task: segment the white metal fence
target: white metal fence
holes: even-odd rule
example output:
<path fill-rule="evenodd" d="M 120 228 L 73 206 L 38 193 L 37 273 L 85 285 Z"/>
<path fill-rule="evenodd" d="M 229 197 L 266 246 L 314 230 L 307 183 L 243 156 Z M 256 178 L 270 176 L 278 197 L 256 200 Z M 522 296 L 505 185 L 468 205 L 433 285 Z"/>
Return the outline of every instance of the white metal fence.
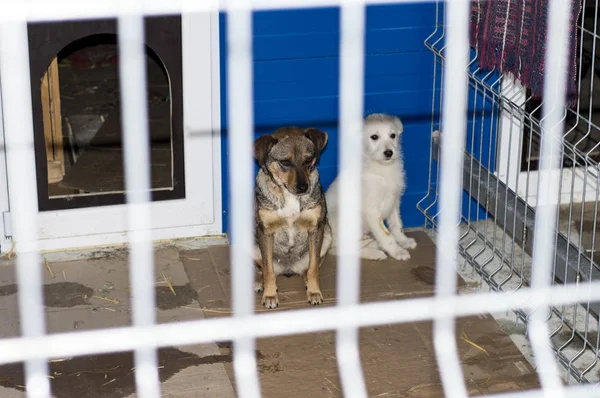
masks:
<path fill-rule="evenodd" d="M 444 81 L 443 148 L 441 164 L 440 219 L 437 244 L 436 293 L 434 297 L 359 305 L 360 265 L 357 254 L 360 231 L 358 195 L 361 147 L 358 131 L 362 125 L 363 98 L 365 3 L 358 0 L 231 0 L 221 7 L 214 1 L 113 0 L 99 1 L 75 0 L 34 1 L 16 0 L 4 2 L 0 14 L 0 73 L 4 124 L 8 133 L 5 138 L 7 160 L 10 164 L 9 188 L 19 201 L 12 204 L 14 236 L 17 244 L 17 268 L 22 337 L 0 339 L 0 364 L 25 361 L 27 396 L 50 397 L 47 359 L 60 357 L 134 350 L 137 391 L 140 397 L 160 397 L 156 353 L 158 347 L 234 340 L 234 369 L 240 397 L 261 396 L 254 350 L 255 338 L 330 330 L 337 330 L 337 355 L 344 396 L 367 397 L 358 351 L 358 328 L 364 326 L 434 320 L 434 346 L 447 397 L 467 397 L 457 351 L 453 325 L 456 317 L 521 309 L 533 310 L 529 330 L 542 390 L 500 395 L 528 397 L 600 397 L 600 390 L 592 386 L 563 387 L 548 337 L 544 308 L 553 305 L 600 300 L 600 282 L 591 282 L 586 290 L 573 285 L 550 287 L 554 227 L 551 222 L 557 210 L 557 181 L 547 177 L 557 164 L 564 103 L 566 28 L 570 6 L 568 0 L 551 0 L 545 91 L 558 93 L 548 98 L 544 108 L 542 143 L 542 177 L 549 201 L 538 203 L 532 286 L 512 293 L 480 293 L 458 297 L 455 284 L 463 154 L 466 121 L 469 1 L 449 0 L 447 10 L 447 58 Z M 33 132 L 27 32 L 27 22 L 118 17 L 123 101 L 124 140 L 133 305 L 133 327 L 45 335 L 41 260 L 36 239 L 36 181 L 19 177 L 34 174 Z M 338 270 L 338 305 L 334 307 L 261 314 L 259 320 L 254 313 L 253 264 L 249 255 L 253 246 L 252 103 L 251 9 L 299 8 L 341 5 L 340 110 L 340 169 L 344 199 L 340 217 L 344 222 Z M 235 237 L 232 254 L 233 317 L 172 324 L 155 325 L 152 246 L 148 232 L 149 170 L 146 117 L 143 35 L 143 16 L 219 10 L 228 11 L 228 104 L 231 168 L 248 172 L 231 174 L 232 199 L 231 222 Z M 393 1 L 375 0 L 369 4 L 386 3 Z"/>

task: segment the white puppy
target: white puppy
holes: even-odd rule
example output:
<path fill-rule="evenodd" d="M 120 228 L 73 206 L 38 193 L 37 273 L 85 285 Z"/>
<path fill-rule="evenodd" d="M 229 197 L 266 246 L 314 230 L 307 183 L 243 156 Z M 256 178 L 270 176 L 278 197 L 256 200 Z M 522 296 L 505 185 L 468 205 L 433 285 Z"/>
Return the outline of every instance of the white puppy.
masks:
<path fill-rule="evenodd" d="M 363 129 L 364 143 L 364 149 L 362 179 L 362 224 L 363 236 L 361 244 L 361 258 L 375 260 L 385 259 L 388 255 L 399 260 L 408 260 L 410 255 L 407 249 L 417 248 L 415 240 L 406 236 L 403 232 L 403 226 L 400 215 L 400 203 L 401 197 L 405 190 L 405 174 L 402 153 L 400 149 L 400 136 L 403 131 L 403 125 L 397 117 L 383 114 L 371 114 L 366 118 Z M 332 254 L 336 252 L 338 229 L 338 209 L 339 175 L 326 192 L 326 198 L 328 209 L 328 216 L 333 234 Z"/>

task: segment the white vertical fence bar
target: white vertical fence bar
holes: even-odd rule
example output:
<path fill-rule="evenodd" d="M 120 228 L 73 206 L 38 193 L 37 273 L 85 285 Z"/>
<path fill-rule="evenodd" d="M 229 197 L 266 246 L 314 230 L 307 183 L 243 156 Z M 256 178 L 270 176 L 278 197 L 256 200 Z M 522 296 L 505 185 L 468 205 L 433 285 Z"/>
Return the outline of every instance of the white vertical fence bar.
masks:
<path fill-rule="evenodd" d="M 23 1 L 18 0 L 11 6 L 21 9 L 20 19 L 0 24 L 0 83 L 3 102 L 3 121 L 5 129 L 5 140 L 8 169 L 8 179 L 13 226 L 13 238 L 16 243 L 16 266 L 18 287 L 19 310 L 22 336 L 27 337 L 41 336 L 45 334 L 45 318 L 42 292 L 43 276 L 43 268 L 37 240 L 37 188 L 35 178 L 23 178 L 36 175 L 35 164 L 33 125 L 27 26 L 25 18 Z M 25 385 L 28 397 L 43 398 L 50 397 L 47 359 L 33 359 L 25 362 Z"/>
<path fill-rule="evenodd" d="M 132 316 L 134 326 L 146 326 L 155 324 L 156 313 L 155 300 L 154 258 L 151 236 L 151 215 L 149 206 L 151 201 L 150 152 L 146 80 L 146 61 L 144 31 L 144 20 L 141 14 L 129 12 L 124 16 L 119 16 L 118 23 L 119 65 L 122 111 L 125 181 L 128 210 L 127 214 L 130 244 L 129 265 L 129 272 L 131 284 Z M 160 394 L 157 353 L 153 347 L 135 350 L 135 377 L 138 397 L 158 398 Z M 141 12 L 141 2 L 134 0 L 123 2 L 125 10 Z"/>
<path fill-rule="evenodd" d="M 564 110 L 566 93 L 568 30 L 571 2 L 566 0 L 550 0 L 548 20 L 548 43 L 545 63 L 546 67 L 544 79 L 544 98 L 540 161 L 540 182 L 538 186 L 532 266 L 531 288 L 546 288 L 551 286 L 554 254 L 554 244 L 559 197 L 559 179 L 552 178 L 552 171 L 560 168 L 561 147 L 564 122 Z M 563 386 L 558 371 L 556 360 L 550 343 L 548 327 L 546 323 L 547 307 L 537 301 L 536 309 L 532 312 L 528 326 L 529 335 L 540 381 L 546 397 L 565 397 Z"/>
<path fill-rule="evenodd" d="M 355 317 L 356 313 L 349 306 L 357 305 L 360 300 L 360 263 L 359 254 L 361 234 L 361 217 L 360 212 L 362 187 L 361 179 L 363 151 L 363 138 L 362 134 L 363 122 L 364 68 L 365 4 L 342 5 L 341 12 L 340 74 L 340 114 L 339 133 L 340 137 L 339 150 L 340 161 L 339 220 L 339 246 L 337 266 L 337 292 L 339 313 L 340 317 Z M 339 328 L 336 334 L 336 354 L 344 397 L 367 397 L 366 388 L 360 360 L 358 337 L 359 328 Z"/>
<path fill-rule="evenodd" d="M 227 14 L 227 53 L 228 61 L 227 84 L 228 146 L 229 150 L 230 180 L 232 246 L 231 247 L 232 304 L 235 317 L 243 317 L 252 316 L 254 312 L 254 265 L 251 258 L 254 243 L 253 194 L 254 177 L 253 156 L 253 137 L 254 133 L 252 85 L 253 79 L 252 50 L 252 13 L 249 0 L 229 0 L 226 6 L 231 7 Z M 255 337 L 242 337 L 234 340 L 233 349 L 234 366 L 237 394 L 241 397 L 255 398 L 261 396 L 255 352 Z"/>
<path fill-rule="evenodd" d="M 442 129 L 440 205 L 441 210 L 438 235 L 436 241 L 437 250 L 435 284 L 436 295 L 445 298 L 451 298 L 456 295 L 458 248 L 458 235 L 457 226 L 460 220 L 463 179 L 462 170 L 465 141 L 468 88 L 468 78 L 465 72 L 469 59 L 469 47 L 468 38 L 470 1 L 466 0 L 453 0 L 448 2 L 447 9 L 446 51 L 447 57 L 444 73 Z M 448 307 L 453 306 L 453 300 L 445 300 L 438 310 L 433 325 L 435 351 L 445 395 L 449 397 L 468 397 L 457 350 L 455 330 L 455 318 L 449 315 Z"/>

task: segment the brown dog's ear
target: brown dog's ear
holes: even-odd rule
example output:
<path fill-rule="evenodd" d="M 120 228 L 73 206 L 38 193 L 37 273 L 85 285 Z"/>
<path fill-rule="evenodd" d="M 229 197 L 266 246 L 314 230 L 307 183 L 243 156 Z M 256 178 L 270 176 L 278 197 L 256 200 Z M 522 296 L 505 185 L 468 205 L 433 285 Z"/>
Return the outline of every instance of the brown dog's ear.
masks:
<path fill-rule="evenodd" d="M 328 141 L 328 134 L 315 128 L 307 128 L 304 135 L 312 141 L 315 146 L 315 151 L 318 159 L 321 152 L 322 152 Z"/>
<path fill-rule="evenodd" d="M 264 135 L 255 140 L 254 145 L 254 156 L 260 166 L 264 165 L 267 159 L 269 153 L 274 144 L 277 143 L 277 139 L 276 139 L 270 135 Z"/>

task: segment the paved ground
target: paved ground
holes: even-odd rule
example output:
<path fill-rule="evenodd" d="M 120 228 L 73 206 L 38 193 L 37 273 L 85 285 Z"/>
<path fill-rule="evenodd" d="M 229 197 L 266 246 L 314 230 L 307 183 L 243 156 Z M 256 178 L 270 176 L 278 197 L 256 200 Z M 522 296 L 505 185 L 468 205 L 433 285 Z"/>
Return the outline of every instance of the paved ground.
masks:
<path fill-rule="evenodd" d="M 49 333 L 106 328 L 131 325 L 127 253 L 121 249 L 110 252 L 101 253 L 92 259 L 49 263 L 49 270 L 45 271 L 46 320 Z M 222 362 L 232 360 L 221 355 L 216 344 L 185 347 L 170 347 L 160 351 L 159 360 L 163 397 L 235 397 Z M 108 397 L 112 398 L 134 396 L 133 357 L 130 352 L 110 355 L 84 357 L 51 362 L 52 388 L 54 395 L 58 398 Z M 161 323 L 199 319 L 203 316 L 180 259 L 178 250 L 172 247 L 157 250 L 155 255 L 156 261 L 157 320 Z M 0 266 L 0 335 L 4 337 L 19 335 L 19 324 L 14 265 Z M 0 398 L 24 397 L 22 367 L 18 365 L 0 366 Z M 176 294 L 171 291 L 164 278 L 169 280 Z"/>
<path fill-rule="evenodd" d="M 69 261 L 51 261 L 45 272 L 45 292 L 49 333 L 103 328 L 130 324 L 129 284 L 126 252 L 121 249 L 92 253 L 92 258 Z M 163 247 L 156 251 L 157 319 L 161 322 L 173 322 L 219 316 L 231 316 L 228 246 L 213 246 L 203 249 Z M 442 393 L 433 349 L 431 323 L 423 323 L 362 328 L 360 334 L 361 360 L 370 397 L 441 397 Z M 262 339 L 257 342 L 257 359 L 263 396 L 342 397 L 335 356 L 335 335 L 332 331 L 311 334 Z M 458 346 L 470 395 L 535 388 L 538 384 L 534 370 L 490 315 L 460 319 L 457 323 Z M 163 397 L 235 397 L 230 343 L 223 342 L 218 344 L 164 348 L 159 353 Z M 132 353 L 120 353 L 109 355 L 62 359 L 50 363 L 53 393 L 57 398 L 102 397 L 117 398 L 135 396 Z M 362 263 L 361 302 L 368 302 L 430 296 L 433 292 L 435 246 L 424 233 L 415 233 L 419 245 L 411 260 L 403 263 L 391 260 Z M 0 337 L 17 336 L 19 331 L 14 265 L 9 261 L 0 266 Z M 280 311 L 307 307 L 303 283 L 300 277 L 279 279 Z M 24 397 L 21 365 L 0 366 L 0 398 Z M 335 257 L 331 256 L 322 267 L 322 287 L 326 306 L 335 305 Z M 471 286 L 458 278 L 460 292 L 468 292 Z M 257 312 L 266 312 L 257 302 Z M 175 294 L 164 280 L 170 281 Z"/>

